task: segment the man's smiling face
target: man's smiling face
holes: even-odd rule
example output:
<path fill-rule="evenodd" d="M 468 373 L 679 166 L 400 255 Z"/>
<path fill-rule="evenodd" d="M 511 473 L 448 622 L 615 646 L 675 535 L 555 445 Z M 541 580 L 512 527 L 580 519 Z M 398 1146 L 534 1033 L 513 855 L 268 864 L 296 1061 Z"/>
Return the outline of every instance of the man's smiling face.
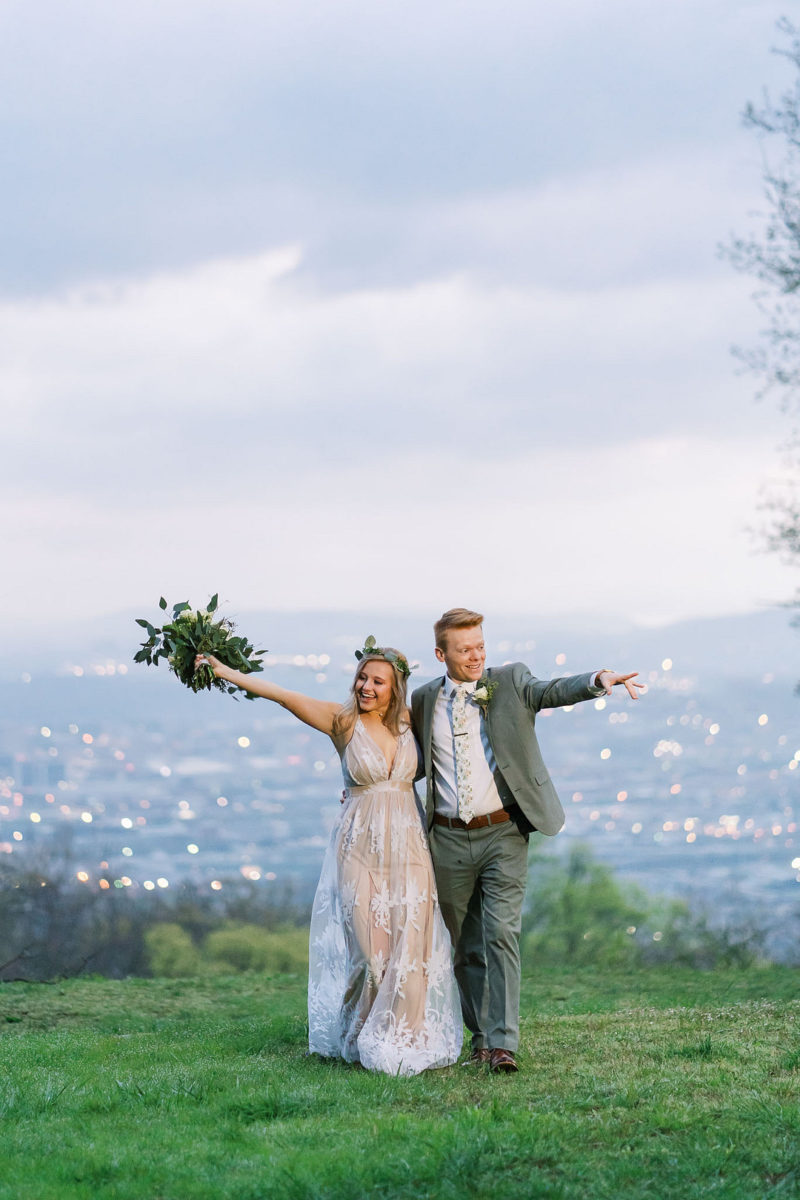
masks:
<path fill-rule="evenodd" d="M 435 647 L 435 653 L 438 660 L 445 663 L 448 675 L 456 682 L 466 682 L 477 681 L 483 673 L 486 656 L 482 627 L 476 626 L 467 628 L 457 628 L 448 630 L 445 635 L 445 647 Z"/>

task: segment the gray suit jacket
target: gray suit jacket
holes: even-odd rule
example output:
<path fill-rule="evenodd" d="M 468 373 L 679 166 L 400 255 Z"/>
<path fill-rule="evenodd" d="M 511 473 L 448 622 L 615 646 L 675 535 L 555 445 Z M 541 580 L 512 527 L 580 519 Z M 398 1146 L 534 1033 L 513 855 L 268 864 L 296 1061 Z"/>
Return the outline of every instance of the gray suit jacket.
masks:
<path fill-rule="evenodd" d="M 550 836 L 557 834 L 564 824 L 564 812 L 542 757 L 535 731 L 536 713 L 541 709 L 570 705 L 602 695 L 604 689 L 590 686 L 591 673 L 548 680 L 536 679 L 524 664 L 516 663 L 499 668 L 489 668 L 485 674 L 498 685 L 485 711 L 486 728 L 497 766 L 496 781 L 505 807 L 517 804 L 531 828 Z M 442 677 L 420 687 L 412 693 L 411 706 L 414 731 L 421 747 L 427 784 L 426 813 L 429 828 L 433 821 L 434 797 L 432 754 L 433 712 L 437 696 L 444 682 Z"/>

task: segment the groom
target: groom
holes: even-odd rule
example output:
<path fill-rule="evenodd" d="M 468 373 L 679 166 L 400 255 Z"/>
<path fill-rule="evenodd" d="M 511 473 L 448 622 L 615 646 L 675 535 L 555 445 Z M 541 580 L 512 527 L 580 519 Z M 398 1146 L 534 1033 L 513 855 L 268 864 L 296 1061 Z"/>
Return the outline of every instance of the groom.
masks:
<path fill-rule="evenodd" d="M 422 748 L 427 787 L 426 809 L 440 905 L 455 949 L 455 969 L 465 1022 L 472 1035 L 471 1063 L 488 1063 L 493 1072 L 515 1072 L 519 1033 L 520 954 L 519 943 L 530 831 L 556 835 L 564 823 L 563 810 L 542 758 L 534 730 L 538 710 L 569 705 L 598 697 L 622 683 L 632 698 L 637 699 L 635 674 L 621 675 L 609 670 L 549 680 L 537 680 L 521 662 L 486 670 L 481 613 L 452 608 L 434 624 L 436 658 L 446 666 L 446 675 L 416 689 L 411 700 L 414 731 Z"/>

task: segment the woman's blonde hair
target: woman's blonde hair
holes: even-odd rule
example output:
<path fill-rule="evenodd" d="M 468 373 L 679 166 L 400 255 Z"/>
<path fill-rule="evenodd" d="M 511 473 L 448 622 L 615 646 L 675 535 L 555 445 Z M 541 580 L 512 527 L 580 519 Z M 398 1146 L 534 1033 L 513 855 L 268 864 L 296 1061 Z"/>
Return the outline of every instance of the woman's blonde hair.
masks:
<path fill-rule="evenodd" d="M 387 711 L 383 718 L 383 724 L 393 736 L 398 737 L 406 723 L 407 703 L 406 696 L 407 680 L 405 674 L 400 671 L 395 663 L 385 656 L 386 651 L 405 662 L 405 655 L 391 647 L 384 647 L 381 653 L 365 654 L 359 662 L 351 685 L 348 699 L 334 718 L 332 733 L 336 739 L 345 742 L 349 741 L 359 712 L 355 686 L 364 667 L 369 661 L 382 661 L 391 667 L 391 697 Z"/>

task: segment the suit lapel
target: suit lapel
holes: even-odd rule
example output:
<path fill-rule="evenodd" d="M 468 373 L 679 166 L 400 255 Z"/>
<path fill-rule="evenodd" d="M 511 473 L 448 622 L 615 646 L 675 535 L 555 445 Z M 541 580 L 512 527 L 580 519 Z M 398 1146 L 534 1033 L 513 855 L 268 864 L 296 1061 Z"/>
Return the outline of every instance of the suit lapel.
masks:
<path fill-rule="evenodd" d="M 432 781 L 432 740 L 434 711 L 436 700 L 444 682 L 443 678 L 437 681 L 432 681 L 425 691 L 423 697 L 422 731 L 423 735 L 423 751 L 426 773 Z"/>
<path fill-rule="evenodd" d="M 492 744 L 492 729 L 494 712 L 493 711 L 493 703 L 490 701 L 486 706 L 484 712 L 484 721 L 490 745 Z M 487 679 L 492 680 L 492 668 L 488 668 L 485 672 Z"/>

